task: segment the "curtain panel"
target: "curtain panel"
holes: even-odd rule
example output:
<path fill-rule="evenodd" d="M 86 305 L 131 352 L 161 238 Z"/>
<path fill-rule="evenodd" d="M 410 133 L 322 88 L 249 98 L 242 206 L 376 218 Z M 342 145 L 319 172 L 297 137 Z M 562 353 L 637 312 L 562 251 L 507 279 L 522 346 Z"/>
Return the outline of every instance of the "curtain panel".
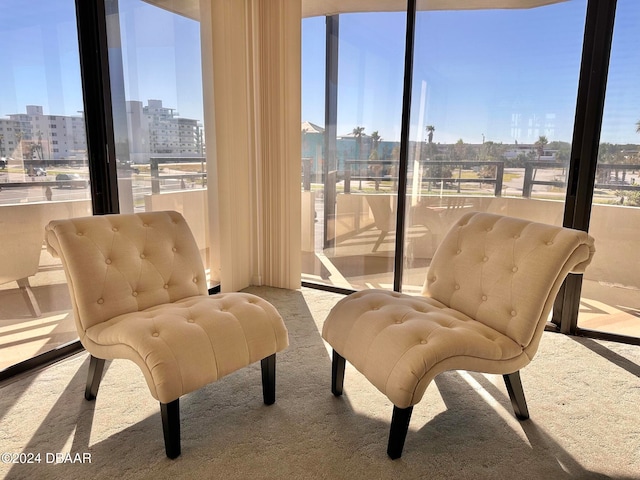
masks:
<path fill-rule="evenodd" d="M 202 40 L 205 112 L 211 248 L 213 257 L 211 277 L 220 281 L 222 291 L 236 291 L 251 285 L 266 285 L 283 288 L 299 288 L 301 273 L 300 250 L 300 186 L 301 164 L 300 156 L 301 8 L 299 0 L 219 0 L 212 2 L 201 0 L 200 7 Z"/>

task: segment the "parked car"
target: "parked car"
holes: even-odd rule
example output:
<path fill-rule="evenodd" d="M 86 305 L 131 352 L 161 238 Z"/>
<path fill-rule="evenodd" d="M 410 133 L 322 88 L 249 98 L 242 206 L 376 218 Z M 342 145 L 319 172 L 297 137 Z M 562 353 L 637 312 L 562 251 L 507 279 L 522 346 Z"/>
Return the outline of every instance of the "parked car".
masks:
<path fill-rule="evenodd" d="M 81 178 L 78 174 L 68 173 L 60 173 L 56 175 L 56 180 L 58 188 L 88 188 L 88 181 Z"/>
<path fill-rule="evenodd" d="M 45 176 L 47 175 L 45 168 L 39 167 L 35 167 L 27 169 L 27 174 L 32 177 Z"/>
<path fill-rule="evenodd" d="M 132 173 L 139 174 L 140 172 L 139 168 L 135 166 L 134 165 L 131 161 L 124 161 L 117 159 L 117 170 L 126 172 L 128 171 Z"/>

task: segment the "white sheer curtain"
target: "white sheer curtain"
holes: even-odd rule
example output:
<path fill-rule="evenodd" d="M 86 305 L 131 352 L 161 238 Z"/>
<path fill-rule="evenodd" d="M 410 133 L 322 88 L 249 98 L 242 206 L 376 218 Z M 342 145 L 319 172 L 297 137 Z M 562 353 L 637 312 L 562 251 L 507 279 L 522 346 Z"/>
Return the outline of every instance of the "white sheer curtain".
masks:
<path fill-rule="evenodd" d="M 299 288 L 301 275 L 300 256 L 300 86 L 301 6 L 298 0 L 217 0 L 213 2 L 200 0 L 200 15 L 202 38 L 206 138 L 209 179 L 209 205 L 212 246 L 212 278 L 219 280 L 223 291 L 236 291 L 250 285 L 262 284 L 284 288 Z"/>

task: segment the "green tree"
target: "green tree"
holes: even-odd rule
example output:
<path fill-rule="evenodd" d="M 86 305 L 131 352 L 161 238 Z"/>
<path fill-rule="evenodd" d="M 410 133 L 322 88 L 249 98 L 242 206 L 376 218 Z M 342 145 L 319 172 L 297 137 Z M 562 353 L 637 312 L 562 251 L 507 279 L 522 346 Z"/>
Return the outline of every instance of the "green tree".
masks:
<path fill-rule="evenodd" d="M 451 157 L 453 161 L 464 161 L 468 159 L 469 155 L 469 150 L 467 146 L 461 138 L 453 145 Z"/>
<path fill-rule="evenodd" d="M 501 160 L 505 149 L 503 145 L 496 143 L 492 141 L 486 141 L 480 146 L 479 155 L 479 159 L 482 161 L 497 161 Z"/>
<path fill-rule="evenodd" d="M 534 146 L 536 150 L 537 156 L 539 161 L 541 156 L 544 154 L 544 150 L 548 143 L 548 139 L 544 136 L 539 136 L 539 139 L 535 142 Z"/>
<path fill-rule="evenodd" d="M 362 146 L 362 138 L 364 134 L 365 127 L 356 126 L 353 130 L 352 133 L 356 141 L 356 159 L 360 159 L 361 158 Z"/>
<path fill-rule="evenodd" d="M 603 143 L 599 145 L 598 154 L 598 165 L 613 165 L 609 168 L 598 168 L 598 180 L 606 183 L 610 183 L 610 174 L 613 170 L 615 181 L 620 181 L 620 171 L 622 171 L 622 181 L 626 181 L 626 169 L 621 169 L 616 166 L 631 162 L 632 157 L 628 158 L 620 146 L 608 143 Z"/>
<path fill-rule="evenodd" d="M 505 148 L 502 144 L 499 144 L 492 141 L 486 141 L 480 146 L 479 157 L 480 161 L 489 162 L 499 161 L 502 160 Z M 496 174 L 496 167 L 492 165 L 486 165 L 480 168 L 479 175 L 482 178 L 494 178 Z"/>
<path fill-rule="evenodd" d="M 378 131 L 376 130 L 371 134 L 372 146 L 371 152 L 369 157 L 370 159 L 374 159 L 373 157 L 375 156 L 376 161 L 379 157 L 378 148 L 379 144 L 382 139 L 382 137 L 380 136 Z"/>
<path fill-rule="evenodd" d="M 428 125 L 426 126 L 426 130 L 428 133 L 428 142 L 430 145 L 433 141 L 433 137 L 435 129 L 436 128 L 432 125 Z"/>
<path fill-rule="evenodd" d="M 556 151 L 555 155 L 556 161 L 568 163 L 570 159 L 571 145 L 569 142 L 559 141 L 553 141 L 548 143 L 548 148 Z"/>

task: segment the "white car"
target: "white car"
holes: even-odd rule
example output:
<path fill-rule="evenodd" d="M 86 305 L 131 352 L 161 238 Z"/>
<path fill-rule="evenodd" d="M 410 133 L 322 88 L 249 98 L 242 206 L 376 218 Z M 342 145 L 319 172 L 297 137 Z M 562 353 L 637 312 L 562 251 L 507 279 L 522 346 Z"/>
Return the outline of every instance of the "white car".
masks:
<path fill-rule="evenodd" d="M 56 180 L 58 188 L 88 188 L 88 181 L 80 177 L 79 175 L 71 173 L 61 173 L 56 175 Z"/>

